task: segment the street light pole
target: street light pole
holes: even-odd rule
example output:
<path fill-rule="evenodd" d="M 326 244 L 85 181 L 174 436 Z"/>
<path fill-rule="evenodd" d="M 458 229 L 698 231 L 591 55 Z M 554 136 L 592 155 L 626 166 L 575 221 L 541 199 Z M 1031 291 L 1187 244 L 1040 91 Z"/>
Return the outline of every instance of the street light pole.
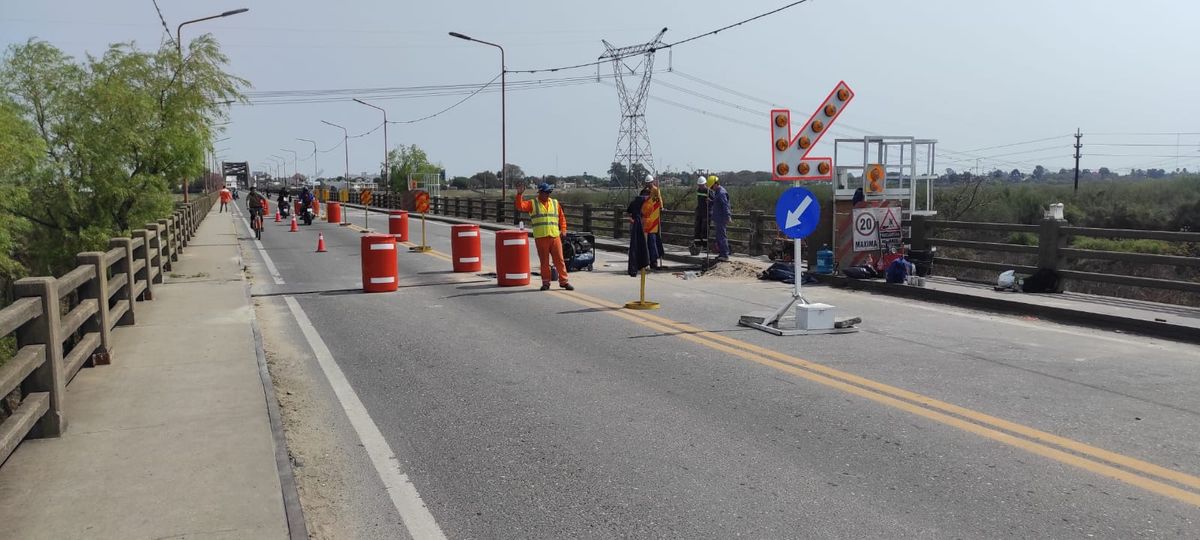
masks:
<path fill-rule="evenodd" d="M 384 121 L 383 126 L 384 147 L 383 174 L 383 185 L 388 187 L 389 190 L 391 185 L 387 182 L 390 175 L 390 168 L 388 162 L 388 152 L 389 148 L 388 143 L 387 117 L 386 110 L 371 104 L 365 102 L 357 98 L 353 98 L 353 101 L 378 110 L 382 112 Z"/>
<path fill-rule="evenodd" d="M 323 120 L 321 122 L 326 124 L 343 130 L 344 134 L 344 142 L 343 144 L 345 152 L 345 174 L 344 179 L 347 184 L 350 180 L 349 171 L 348 144 L 348 132 L 345 127 Z"/>
<path fill-rule="evenodd" d="M 506 75 L 505 51 L 501 45 L 476 39 L 457 32 L 449 32 L 449 35 L 456 38 L 479 43 L 495 47 L 500 50 L 501 64 L 501 109 L 502 119 L 501 124 L 502 150 L 501 148 L 502 156 L 500 172 L 502 179 L 502 198 L 506 198 L 508 179 L 506 172 Z"/>
<path fill-rule="evenodd" d="M 296 151 L 288 149 L 279 149 L 282 151 L 289 152 L 293 153 L 294 158 L 293 163 L 293 175 L 289 178 L 293 178 L 298 173 L 297 169 L 298 165 L 298 154 Z M 286 174 L 286 169 L 285 172 Z"/>
<path fill-rule="evenodd" d="M 182 71 L 183 61 L 181 34 L 182 27 L 186 25 L 213 19 L 226 17 L 250 11 L 247 7 L 238 9 L 227 11 L 217 15 L 186 21 L 177 26 L 176 40 L 177 52 L 180 62 L 180 68 Z M 189 188 L 187 179 L 185 178 L 183 188 L 184 202 L 187 203 L 189 199 Z"/>
<path fill-rule="evenodd" d="M 276 178 L 281 180 L 286 173 L 286 159 L 280 156 L 274 155 L 270 155 L 270 157 L 279 162 L 275 164 L 276 166 Z M 286 182 L 285 185 L 286 188 Z"/>
<path fill-rule="evenodd" d="M 312 182 L 315 183 L 317 180 L 318 171 L 317 160 L 317 143 L 313 140 L 301 138 L 297 138 L 297 140 L 308 142 L 313 145 L 313 149 L 314 173 L 312 178 Z"/>

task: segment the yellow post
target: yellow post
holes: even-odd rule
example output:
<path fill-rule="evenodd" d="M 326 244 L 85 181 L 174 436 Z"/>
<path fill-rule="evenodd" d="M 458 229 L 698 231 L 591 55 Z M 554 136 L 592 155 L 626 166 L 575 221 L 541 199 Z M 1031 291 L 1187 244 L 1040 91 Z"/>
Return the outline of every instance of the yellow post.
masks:
<path fill-rule="evenodd" d="M 626 303 L 625 306 L 627 309 L 642 310 L 650 310 L 659 309 L 660 304 L 656 302 L 648 301 L 645 298 L 645 290 L 647 269 L 643 268 L 641 270 L 640 283 L 640 298 L 639 300 Z"/>
<path fill-rule="evenodd" d="M 432 248 L 426 244 L 426 226 L 425 213 L 421 213 L 421 245 L 410 247 L 410 252 L 428 252 L 432 250 Z"/>

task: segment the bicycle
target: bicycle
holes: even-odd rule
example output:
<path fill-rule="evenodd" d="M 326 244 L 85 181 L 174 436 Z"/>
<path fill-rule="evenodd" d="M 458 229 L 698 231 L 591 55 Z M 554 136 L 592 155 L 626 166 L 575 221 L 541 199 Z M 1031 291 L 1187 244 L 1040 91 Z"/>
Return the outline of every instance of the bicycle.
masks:
<path fill-rule="evenodd" d="M 250 208 L 251 216 L 251 227 L 254 231 L 257 240 L 261 240 L 263 228 L 263 210 L 260 206 L 259 208 Z"/>

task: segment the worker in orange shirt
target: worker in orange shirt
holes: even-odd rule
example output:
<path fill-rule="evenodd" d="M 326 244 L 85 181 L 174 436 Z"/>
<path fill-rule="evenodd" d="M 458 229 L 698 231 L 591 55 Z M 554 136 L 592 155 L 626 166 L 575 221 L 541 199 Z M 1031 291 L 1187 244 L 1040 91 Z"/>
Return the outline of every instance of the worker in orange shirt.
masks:
<path fill-rule="evenodd" d="M 554 188 L 545 182 L 538 186 L 538 195 L 536 200 L 525 200 L 523 196 L 525 189 L 523 184 L 518 186 L 515 201 L 516 211 L 528 213 L 531 217 L 531 225 L 540 262 L 540 272 L 542 280 L 541 291 L 549 290 L 551 281 L 551 258 L 558 275 L 560 287 L 566 290 L 575 290 L 569 282 L 566 265 L 564 260 L 561 237 L 567 231 L 567 223 L 565 215 L 558 201 L 550 196 Z"/>
<path fill-rule="evenodd" d="M 223 184 L 218 194 L 220 204 L 219 209 L 219 213 L 227 211 L 227 205 L 231 202 L 232 198 L 232 192 L 225 186 Z"/>

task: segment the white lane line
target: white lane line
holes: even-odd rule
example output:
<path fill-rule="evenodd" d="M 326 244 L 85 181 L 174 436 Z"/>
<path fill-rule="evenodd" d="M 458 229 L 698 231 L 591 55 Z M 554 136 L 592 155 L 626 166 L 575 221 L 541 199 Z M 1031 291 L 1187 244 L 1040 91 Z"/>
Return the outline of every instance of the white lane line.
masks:
<path fill-rule="evenodd" d="M 397 458 L 363 404 L 340 369 L 327 346 L 295 298 L 291 296 L 283 297 L 293 315 L 342 407 L 364 447 L 402 520 L 411 536 L 417 540 L 446 538 L 436 521 L 423 502 L 415 487 L 401 470 Z"/>
<path fill-rule="evenodd" d="M 263 245 L 260 240 L 254 238 L 253 242 L 263 260 L 266 267 L 276 285 L 283 285 L 286 284 L 273 261 L 267 253 Z M 237 209 L 236 205 L 232 205 L 249 233 L 253 236 L 253 231 L 247 219 L 242 216 L 240 209 Z"/>

